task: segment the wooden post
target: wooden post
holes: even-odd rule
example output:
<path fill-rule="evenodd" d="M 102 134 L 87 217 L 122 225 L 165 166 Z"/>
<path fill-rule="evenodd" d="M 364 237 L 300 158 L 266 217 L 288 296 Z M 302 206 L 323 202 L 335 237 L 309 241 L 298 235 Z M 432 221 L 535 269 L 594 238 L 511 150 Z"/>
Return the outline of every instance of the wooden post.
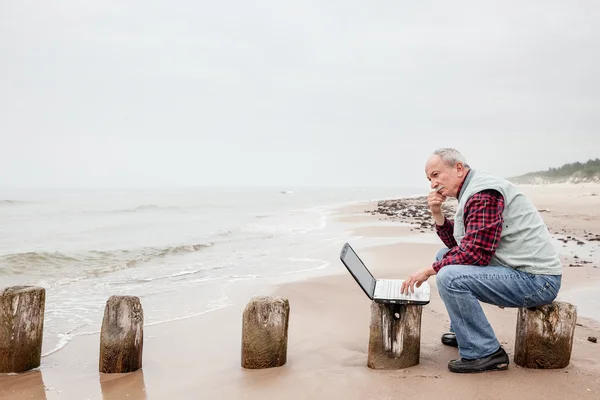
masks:
<path fill-rule="evenodd" d="M 14 286 L 0 290 L 0 373 L 20 373 L 40 366 L 43 337 L 43 332 L 45 305 L 45 288 L 33 286 Z"/>
<path fill-rule="evenodd" d="M 107 300 L 102 325 L 100 339 L 99 371 L 103 373 L 122 373 L 131 372 L 142 368 L 143 338 L 143 329 L 144 319 L 142 306 L 138 297 L 132 296 L 112 296 Z"/>
<path fill-rule="evenodd" d="M 410 367 L 418 364 L 420 360 L 420 347 L 421 325 L 422 306 L 416 305 L 385 304 L 372 302 L 371 309 L 370 335 L 368 353 L 368 367 L 374 369 L 400 369 Z"/>
<path fill-rule="evenodd" d="M 518 312 L 516 334 L 514 360 L 516 364 L 526 368 L 547 369 L 563 368 L 569 365 L 577 316 L 576 306 L 565 302 L 554 302 L 549 305 L 545 305 L 532 310 L 525 308 L 520 308 Z"/>
<path fill-rule="evenodd" d="M 242 336 L 242 347 L 241 364 L 243 368 L 252 369 L 257 369 L 277 367 L 284 365 L 287 360 L 287 350 L 289 315 L 290 309 L 289 302 L 286 298 L 276 297 L 257 296 L 252 298 L 247 305 L 243 313 Z"/>

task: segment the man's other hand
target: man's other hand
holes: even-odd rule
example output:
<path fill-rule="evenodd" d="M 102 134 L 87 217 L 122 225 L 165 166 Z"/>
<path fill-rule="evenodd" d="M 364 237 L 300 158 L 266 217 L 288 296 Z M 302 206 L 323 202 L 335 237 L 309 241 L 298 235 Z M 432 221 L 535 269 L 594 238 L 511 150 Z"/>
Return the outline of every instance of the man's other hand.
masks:
<path fill-rule="evenodd" d="M 430 267 L 419 270 L 407 278 L 403 283 L 401 287 L 401 294 L 405 294 L 414 293 L 415 284 L 418 289 L 423 282 L 427 281 L 429 277 L 436 274 L 435 270 L 431 267 Z"/>
<path fill-rule="evenodd" d="M 433 191 L 428 194 L 427 199 L 428 206 L 433 216 L 440 215 L 442 214 L 441 207 L 443 202 L 446 201 L 446 197 L 436 191 Z"/>

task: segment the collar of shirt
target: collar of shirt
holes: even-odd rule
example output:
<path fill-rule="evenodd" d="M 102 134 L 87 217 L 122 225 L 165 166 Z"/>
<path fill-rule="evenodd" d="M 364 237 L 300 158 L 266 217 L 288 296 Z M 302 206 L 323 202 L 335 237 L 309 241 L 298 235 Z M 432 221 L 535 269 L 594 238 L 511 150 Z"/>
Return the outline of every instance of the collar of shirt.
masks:
<path fill-rule="evenodd" d="M 470 169 L 469 169 L 466 174 L 461 183 L 459 186 L 456 197 L 458 199 L 460 195 L 460 193 L 465 182 L 467 177 L 471 171 Z"/>

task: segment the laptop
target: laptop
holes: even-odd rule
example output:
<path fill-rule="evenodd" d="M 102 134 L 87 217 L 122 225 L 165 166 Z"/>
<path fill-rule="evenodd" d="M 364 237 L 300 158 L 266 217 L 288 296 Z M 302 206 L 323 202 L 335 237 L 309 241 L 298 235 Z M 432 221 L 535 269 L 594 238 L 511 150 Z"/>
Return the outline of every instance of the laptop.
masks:
<path fill-rule="evenodd" d="M 395 279 L 375 279 L 371 273 L 350 245 L 347 242 L 343 247 L 340 254 L 340 259 L 345 266 L 368 297 L 375 302 L 380 303 L 423 305 L 430 303 L 430 285 L 424 281 L 418 289 L 415 285 L 415 289 L 414 293 L 402 294 L 400 292 L 403 280 Z"/>

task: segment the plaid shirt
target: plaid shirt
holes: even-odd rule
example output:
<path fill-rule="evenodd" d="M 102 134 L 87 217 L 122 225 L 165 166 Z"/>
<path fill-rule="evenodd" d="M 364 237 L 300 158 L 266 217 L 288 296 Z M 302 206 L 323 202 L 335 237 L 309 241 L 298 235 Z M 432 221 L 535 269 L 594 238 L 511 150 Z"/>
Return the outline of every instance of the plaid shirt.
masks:
<path fill-rule="evenodd" d="M 459 246 L 453 236 L 454 222 L 447 219 L 441 227 L 436 224 L 437 234 L 446 246 L 450 249 L 441 260 L 434 263 L 432 268 L 437 272 L 445 265 L 464 265 L 487 266 L 489 262 L 499 244 L 503 223 L 504 197 L 496 190 L 485 190 L 475 194 L 465 203 L 464 212 L 465 234 Z M 458 194 L 462 188 L 462 183 L 459 188 Z"/>

